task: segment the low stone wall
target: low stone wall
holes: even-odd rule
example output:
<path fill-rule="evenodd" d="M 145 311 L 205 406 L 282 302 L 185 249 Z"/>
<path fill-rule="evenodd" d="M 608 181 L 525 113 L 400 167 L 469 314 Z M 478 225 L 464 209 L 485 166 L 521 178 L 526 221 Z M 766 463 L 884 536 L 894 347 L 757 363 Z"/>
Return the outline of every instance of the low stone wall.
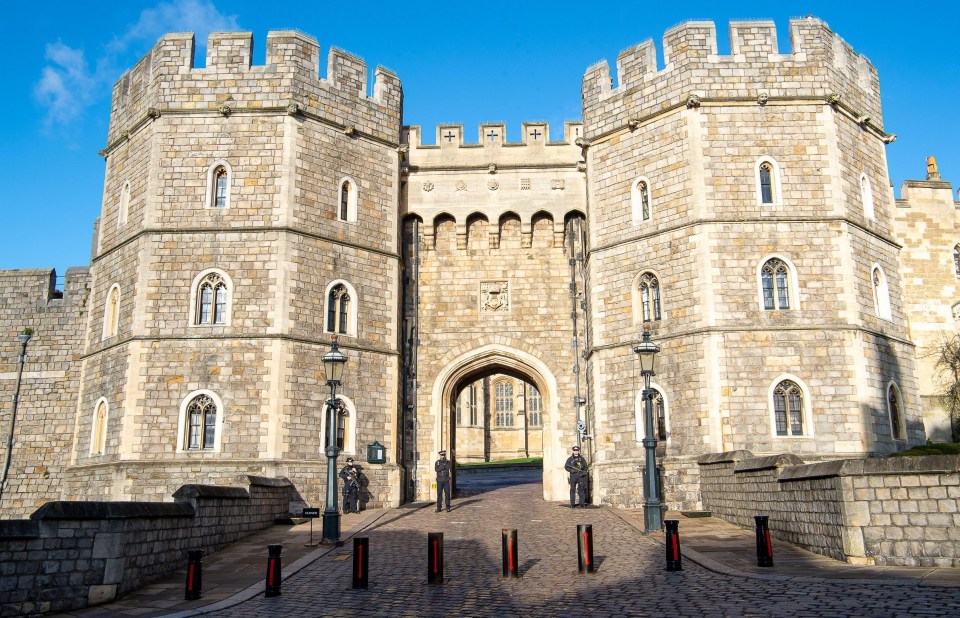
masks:
<path fill-rule="evenodd" d="M 241 488 L 195 485 L 182 486 L 174 495 L 174 503 L 128 502 L 50 502 L 38 509 L 29 520 L 0 521 L 0 616 L 38 615 L 46 612 L 71 610 L 109 601 L 183 566 L 189 549 L 201 549 L 212 552 L 288 516 L 292 485 L 287 479 L 250 478 L 249 491 Z"/>
<path fill-rule="evenodd" d="M 768 515 L 770 528 L 776 537 L 824 555 L 857 564 L 960 567 L 960 456 L 948 456 L 843 460 L 806 464 L 794 455 L 754 457 L 748 450 L 702 456 L 699 460 L 703 505 L 718 517 L 744 527 L 754 528 L 754 515 Z"/>

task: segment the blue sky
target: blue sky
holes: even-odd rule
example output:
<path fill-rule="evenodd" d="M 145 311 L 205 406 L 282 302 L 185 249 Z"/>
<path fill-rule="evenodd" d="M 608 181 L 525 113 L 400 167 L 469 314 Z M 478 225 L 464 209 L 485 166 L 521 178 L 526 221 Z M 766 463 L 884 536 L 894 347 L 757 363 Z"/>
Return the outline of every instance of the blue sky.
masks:
<path fill-rule="evenodd" d="M 613 68 L 618 51 L 651 37 L 656 42 L 662 66 L 661 33 L 673 25 L 692 19 L 710 19 L 717 24 L 720 53 L 729 53 L 726 23 L 731 19 L 775 19 L 781 51 L 789 50 L 788 19 L 813 13 L 879 68 L 886 129 L 899 137 L 887 150 L 891 178 L 897 190 L 905 179 L 923 179 L 926 155 L 936 155 L 944 179 L 960 187 L 960 119 L 954 110 L 960 97 L 960 66 L 955 45 L 960 3 L 935 1 L 909 3 L 779 2 L 656 3 L 640 2 L 512 2 L 430 3 L 424 2 L 280 3 L 239 0 L 175 0 L 114 3 L 49 0 L 40 6 L 18 1 L 4 8 L 8 25 L 0 42 L 5 72 L 0 120 L 0 219 L 4 227 L 0 268 L 56 268 L 61 276 L 68 266 L 88 264 L 93 221 L 100 211 L 104 164 L 96 152 L 105 145 L 112 84 L 149 49 L 165 31 L 196 31 L 199 63 L 203 62 L 207 33 L 219 30 L 246 30 L 254 33 L 254 64 L 262 64 L 267 31 L 294 28 L 318 38 L 325 54 L 331 44 L 364 57 L 371 67 L 380 64 L 395 70 L 405 86 L 405 123 L 423 125 L 428 135 L 436 123 L 464 123 L 468 141 L 474 141 L 479 122 L 505 121 L 510 140 L 518 140 L 521 121 L 549 120 L 553 138 L 560 138 L 563 120 L 580 119 L 580 80 L 586 67 L 606 57 Z"/>

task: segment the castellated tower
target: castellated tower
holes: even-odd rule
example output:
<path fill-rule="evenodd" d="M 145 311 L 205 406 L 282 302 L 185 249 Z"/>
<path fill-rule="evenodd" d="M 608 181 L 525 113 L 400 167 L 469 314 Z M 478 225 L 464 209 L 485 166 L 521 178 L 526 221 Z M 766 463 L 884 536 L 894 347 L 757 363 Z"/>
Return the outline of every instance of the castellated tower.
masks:
<path fill-rule="evenodd" d="M 660 347 L 654 384 L 668 507 L 696 508 L 696 460 L 699 455 L 746 449 L 756 454 L 795 453 L 807 461 L 895 451 L 924 440 L 914 367 L 914 351 L 906 333 L 897 245 L 893 232 L 893 202 L 883 146 L 894 138 L 883 130 L 877 72 L 819 20 L 809 18 L 790 21 L 790 53 L 780 53 L 773 22 L 730 23 L 731 56 L 719 56 L 713 22 L 687 22 L 667 32 L 663 39 L 663 70 L 657 70 L 655 46 L 650 40 L 621 53 L 617 60 L 618 87 L 613 88 L 606 61 L 588 69 L 583 80 L 583 115 L 588 184 L 591 419 L 595 436 L 595 497 L 609 504 L 637 505 L 642 502 L 638 468 L 643 462 L 640 366 L 631 348 L 646 325 Z"/>
<path fill-rule="evenodd" d="M 372 93 L 367 91 L 367 67 L 361 59 L 332 48 L 324 78 L 319 78 L 320 47 L 315 40 L 297 32 L 271 32 L 266 39 L 266 65 L 251 66 L 252 36 L 248 33 L 211 33 L 205 68 L 195 68 L 192 34 L 167 34 L 114 88 L 106 158 L 104 198 L 91 269 L 91 288 L 67 498 L 165 500 L 185 481 L 244 486 L 248 474 L 290 478 L 308 503 L 322 503 L 326 461 L 321 444 L 326 397 L 321 358 L 329 350 L 333 333 L 349 360 L 342 390 L 347 413 L 342 423 L 343 455 L 361 454 L 376 440 L 387 448 L 387 464 L 363 464 L 371 504 L 398 504 L 400 480 L 396 463 L 398 387 L 398 152 L 402 99 L 401 85 L 393 72 L 377 67 Z"/>

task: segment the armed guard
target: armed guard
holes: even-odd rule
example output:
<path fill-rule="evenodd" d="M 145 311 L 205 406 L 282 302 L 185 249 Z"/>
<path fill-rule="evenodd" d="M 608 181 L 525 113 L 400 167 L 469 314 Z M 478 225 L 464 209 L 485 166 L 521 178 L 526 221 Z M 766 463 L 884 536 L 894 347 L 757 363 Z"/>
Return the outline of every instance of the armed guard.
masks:
<path fill-rule="evenodd" d="M 576 497 L 579 496 L 579 503 L 581 507 L 586 507 L 586 485 L 588 473 L 588 465 L 586 460 L 581 456 L 579 447 L 574 446 L 570 457 L 566 460 L 564 468 L 569 473 L 570 495 L 570 505 L 573 509 L 576 505 Z"/>
<path fill-rule="evenodd" d="M 446 459 L 446 450 L 441 450 L 438 454 L 440 458 L 435 462 L 435 466 L 437 490 L 437 497 L 436 512 L 441 512 L 441 498 L 445 496 L 445 508 L 448 513 L 450 510 L 451 480 L 452 466 L 452 462 Z"/>
<path fill-rule="evenodd" d="M 342 494 L 343 492 L 343 513 L 360 513 L 358 500 L 360 485 L 359 471 L 354 464 L 354 459 L 348 456 L 345 467 L 339 472 L 339 476 L 343 481 Z"/>

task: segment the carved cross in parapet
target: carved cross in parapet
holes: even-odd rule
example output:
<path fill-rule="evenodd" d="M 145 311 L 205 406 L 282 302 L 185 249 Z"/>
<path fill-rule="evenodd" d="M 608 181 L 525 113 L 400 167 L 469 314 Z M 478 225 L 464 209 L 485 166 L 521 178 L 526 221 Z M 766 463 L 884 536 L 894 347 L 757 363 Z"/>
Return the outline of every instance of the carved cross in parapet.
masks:
<path fill-rule="evenodd" d="M 491 129 L 490 134 L 489 132 L 488 136 L 492 142 L 498 135 L 497 133 L 496 133 Z"/>
<path fill-rule="evenodd" d="M 534 130 L 531 134 L 534 140 L 537 140 L 539 136 L 543 135 L 540 133 L 539 133 L 537 129 L 534 129 Z"/>
<path fill-rule="evenodd" d="M 451 132 L 453 131 L 448 131 L 447 135 L 442 136 L 447 139 L 448 143 L 452 141 L 456 136 Z"/>

